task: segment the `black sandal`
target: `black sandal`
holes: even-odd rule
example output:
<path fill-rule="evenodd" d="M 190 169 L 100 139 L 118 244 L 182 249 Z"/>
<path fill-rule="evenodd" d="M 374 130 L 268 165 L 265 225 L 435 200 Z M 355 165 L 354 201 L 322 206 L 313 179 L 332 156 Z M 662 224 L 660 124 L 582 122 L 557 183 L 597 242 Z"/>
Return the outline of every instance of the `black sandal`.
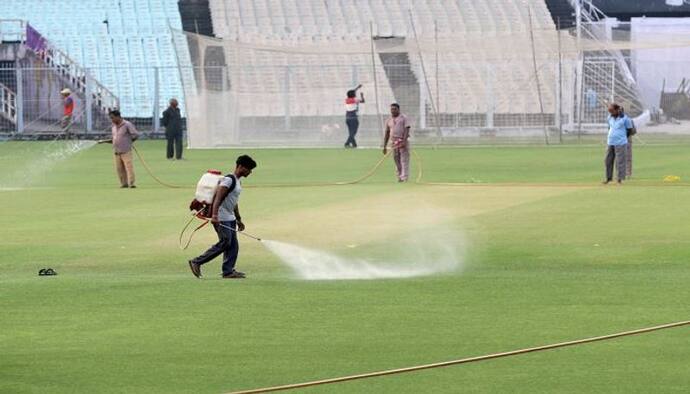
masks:
<path fill-rule="evenodd" d="M 51 268 L 46 268 L 48 269 L 40 269 L 38 275 L 41 276 L 56 276 L 57 274 L 58 273 Z"/>

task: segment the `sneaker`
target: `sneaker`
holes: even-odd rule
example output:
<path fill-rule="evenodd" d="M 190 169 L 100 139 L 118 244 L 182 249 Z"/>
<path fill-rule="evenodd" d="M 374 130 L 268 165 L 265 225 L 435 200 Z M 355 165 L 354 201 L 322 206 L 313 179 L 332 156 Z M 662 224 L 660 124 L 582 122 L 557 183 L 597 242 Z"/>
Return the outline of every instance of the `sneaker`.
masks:
<path fill-rule="evenodd" d="M 602 181 L 602 185 L 607 185 L 611 182 L 608 180 L 604 181 Z"/>
<path fill-rule="evenodd" d="M 201 278 L 200 264 L 194 263 L 190 260 L 189 259 L 188 263 L 191 270 L 193 274 L 196 278 Z"/>
<path fill-rule="evenodd" d="M 128 187 L 130 188 L 136 188 L 136 186 L 135 185 L 131 185 L 131 186 Z"/>
<path fill-rule="evenodd" d="M 237 271 L 233 271 L 232 273 L 225 275 L 223 275 L 223 278 L 226 279 L 237 279 L 246 278 L 246 276 L 244 273 Z"/>
<path fill-rule="evenodd" d="M 127 185 L 121 185 L 120 189 L 121 188 L 129 188 L 129 186 Z"/>

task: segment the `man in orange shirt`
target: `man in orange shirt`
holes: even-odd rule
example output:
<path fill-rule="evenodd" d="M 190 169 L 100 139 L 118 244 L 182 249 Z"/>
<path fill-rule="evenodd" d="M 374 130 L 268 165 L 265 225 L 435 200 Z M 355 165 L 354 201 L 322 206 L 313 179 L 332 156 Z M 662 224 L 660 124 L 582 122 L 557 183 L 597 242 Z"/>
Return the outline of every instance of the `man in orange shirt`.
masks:
<path fill-rule="evenodd" d="M 72 126 L 73 122 L 74 101 L 71 95 L 71 89 L 65 88 L 60 92 L 63 98 L 63 116 L 61 120 L 60 124 L 62 131 L 65 135 L 65 139 L 70 137 L 70 130 Z"/>

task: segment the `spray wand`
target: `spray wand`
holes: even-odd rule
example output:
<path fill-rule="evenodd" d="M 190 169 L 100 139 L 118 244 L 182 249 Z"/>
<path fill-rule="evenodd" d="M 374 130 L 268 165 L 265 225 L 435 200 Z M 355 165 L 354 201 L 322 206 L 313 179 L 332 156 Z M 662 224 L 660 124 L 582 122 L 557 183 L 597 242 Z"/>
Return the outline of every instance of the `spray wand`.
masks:
<path fill-rule="evenodd" d="M 208 218 L 201 216 L 199 211 L 193 211 L 190 219 L 184 227 L 180 233 L 179 240 L 179 246 L 181 250 L 186 250 L 189 246 L 195 233 L 206 225 L 211 222 Z M 184 236 L 188 228 L 194 219 L 195 218 L 203 219 L 203 223 L 198 226 L 193 230 L 191 232 L 185 243 Z M 263 240 L 258 237 L 225 225 L 218 223 L 218 225 L 222 227 L 243 235 L 246 237 L 253 239 L 260 242 Z"/>
<path fill-rule="evenodd" d="M 262 241 L 262 239 L 258 237 L 247 233 L 243 231 L 240 231 L 235 228 L 234 228 L 218 223 L 218 225 L 225 228 L 235 232 L 238 234 L 240 234 L 260 242 Z"/>

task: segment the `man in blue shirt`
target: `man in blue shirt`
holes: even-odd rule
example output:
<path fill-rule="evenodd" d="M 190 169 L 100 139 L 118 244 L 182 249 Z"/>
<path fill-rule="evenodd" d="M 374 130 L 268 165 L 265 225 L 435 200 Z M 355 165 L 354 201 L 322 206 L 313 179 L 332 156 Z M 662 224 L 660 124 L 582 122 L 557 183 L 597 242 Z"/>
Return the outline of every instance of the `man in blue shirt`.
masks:
<path fill-rule="evenodd" d="M 626 151 L 628 140 L 628 130 L 633 128 L 631 119 L 623 112 L 621 107 L 615 103 L 611 103 L 608 107 L 609 116 L 608 121 L 609 128 L 607 140 L 607 152 L 605 160 L 606 170 L 606 180 L 602 183 L 607 184 L 613 180 L 613 167 L 615 161 L 617 173 L 617 180 L 620 185 L 625 178 L 626 174 Z"/>

